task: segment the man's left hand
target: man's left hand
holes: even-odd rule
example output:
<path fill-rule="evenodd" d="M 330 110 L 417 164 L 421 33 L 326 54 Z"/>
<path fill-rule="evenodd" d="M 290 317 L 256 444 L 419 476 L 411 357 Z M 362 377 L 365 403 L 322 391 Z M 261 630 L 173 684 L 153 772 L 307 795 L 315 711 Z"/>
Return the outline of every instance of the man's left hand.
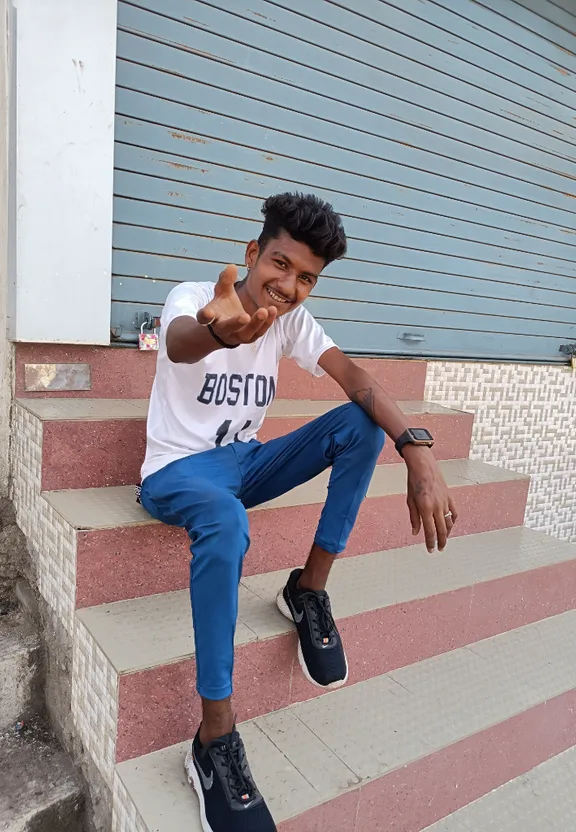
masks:
<path fill-rule="evenodd" d="M 455 506 L 439 467 L 430 449 L 425 447 L 406 445 L 403 450 L 404 457 L 408 470 L 407 502 L 414 536 L 418 534 L 423 526 L 428 553 L 433 553 L 437 543 L 439 551 L 443 551 L 458 516 Z"/>

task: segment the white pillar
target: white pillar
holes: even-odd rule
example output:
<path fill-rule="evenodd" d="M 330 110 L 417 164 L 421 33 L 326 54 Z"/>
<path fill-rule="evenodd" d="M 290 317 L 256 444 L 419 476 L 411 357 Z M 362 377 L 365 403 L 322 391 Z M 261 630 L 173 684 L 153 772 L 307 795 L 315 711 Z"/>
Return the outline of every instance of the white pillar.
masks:
<path fill-rule="evenodd" d="M 9 338 L 17 341 L 95 344 L 109 344 L 111 272 L 113 162 L 117 0 L 13 0 L 15 43 L 13 62 L 16 129 L 13 134 L 16 169 L 12 198 L 14 216 Z"/>
<path fill-rule="evenodd" d="M 11 386 L 11 361 L 12 347 L 7 338 L 7 318 L 9 270 L 8 263 L 8 221 L 9 213 L 8 190 L 8 146 L 9 102 L 8 87 L 9 83 L 8 60 L 9 45 L 7 4 L 6 0 L 0 0 L 0 498 L 8 495 L 10 432 Z"/>

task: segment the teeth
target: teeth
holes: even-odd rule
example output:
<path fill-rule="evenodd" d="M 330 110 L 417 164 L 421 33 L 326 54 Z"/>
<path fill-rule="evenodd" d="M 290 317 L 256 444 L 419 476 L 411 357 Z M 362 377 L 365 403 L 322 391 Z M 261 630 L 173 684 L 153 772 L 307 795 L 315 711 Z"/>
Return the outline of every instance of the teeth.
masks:
<path fill-rule="evenodd" d="M 274 300 L 281 303 L 287 303 L 289 302 L 285 299 L 276 294 L 268 287 L 267 288 L 268 292 L 272 298 Z"/>

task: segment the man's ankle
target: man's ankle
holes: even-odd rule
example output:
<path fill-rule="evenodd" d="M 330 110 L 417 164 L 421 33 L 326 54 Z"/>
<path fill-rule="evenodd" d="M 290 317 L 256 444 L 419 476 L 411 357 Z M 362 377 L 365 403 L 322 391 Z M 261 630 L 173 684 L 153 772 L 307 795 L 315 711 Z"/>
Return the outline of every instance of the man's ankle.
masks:
<path fill-rule="evenodd" d="M 204 699 L 202 700 L 203 708 L 203 715 L 199 733 L 199 737 L 200 743 L 204 746 L 219 737 L 224 736 L 232 732 L 235 723 L 235 719 L 231 704 L 230 697 L 227 700 L 215 701 Z"/>
<path fill-rule="evenodd" d="M 335 556 L 323 549 L 319 545 L 314 544 L 309 556 L 296 585 L 298 589 L 306 590 L 321 591 L 325 590 L 330 571 L 334 562 Z"/>
<path fill-rule="evenodd" d="M 202 722 L 199 731 L 199 738 L 201 746 L 205 746 L 217 738 L 230 734 L 234 727 L 234 722 L 233 718 L 230 722 L 209 724 Z"/>
<path fill-rule="evenodd" d="M 299 590 L 309 590 L 317 592 L 325 590 L 326 585 L 326 581 L 323 576 L 316 576 L 307 574 L 303 571 L 296 584 L 296 588 Z"/>

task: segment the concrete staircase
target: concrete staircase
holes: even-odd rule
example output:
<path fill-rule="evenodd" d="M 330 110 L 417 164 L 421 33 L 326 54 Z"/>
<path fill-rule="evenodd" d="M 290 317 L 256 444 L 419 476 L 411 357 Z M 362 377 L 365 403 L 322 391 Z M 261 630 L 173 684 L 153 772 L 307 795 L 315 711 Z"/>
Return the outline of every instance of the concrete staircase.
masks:
<path fill-rule="evenodd" d="M 345 556 L 336 563 L 329 588 L 350 661 L 350 682 L 345 688 L 327 695 L 305 682 L 297 663 L 293 628 L 275 609 L 274 598 L 290 567 L 303 563 L 325 497 L 325 475 L 250 513 L 252 543 L 240 589 L 240 613 L 236 639 L 235 704 L 254 773 L 283 832 L 418 832 L 575 745 L 576 641 L 569 636 L 575 624 L 576 547 L 522 527 L 528 487 L 527 477 L 468 459 L 473 416 L 422 402 L 426 371 L 424 362 L 372 361 L 369 366 L 415 424 L 427 425 L 438 439 L 435 449 L 460 511 L 457 533 L 445 554 L 431 557 L 411 535 L 405 503 L 405 469 L 388 446 L 384 451 Z M 198 832 L 196 801 L 183 776 L 183 752 L 199 721 L 199 704 L 194 693 L 194 651 L 187 589 L 189 553 L 185 532 L 155 523 L 134 500 L 133 488 L 143 454 L 146 405 L 153 367 L 152 356 L 125 350 L 41 349 L 34 361 L 90 360 L 93 390 L 77 394 L 30 395 L 25 392 L 23 366 L 32 353 L 20 351 L 14 419 L 14 496 L 19 522 L 37 556 L 40 591 L 73 642 L 71 709 L 76 732 L 112 795 L 112 832 Z M 338 404 L 342 395 L 329 379 L 314 381 L 289 363 L 282 367 L 276 400 L 260 438 L 278 436 Z M 467 818 L 446 820 L 446 830 L 474 830 Z"/>
<path fill-rule="evenodd" d="M 0 617 L 0 831 L 9 832 L 83 832 L 83 803 L 82 786 L 69 758 L 56 745 L 53 738 L 44 728 L 40 717 L 43 711 L 41 665 L 41 647 L 36 629 L 30 620 L 19 610 Z"/>

